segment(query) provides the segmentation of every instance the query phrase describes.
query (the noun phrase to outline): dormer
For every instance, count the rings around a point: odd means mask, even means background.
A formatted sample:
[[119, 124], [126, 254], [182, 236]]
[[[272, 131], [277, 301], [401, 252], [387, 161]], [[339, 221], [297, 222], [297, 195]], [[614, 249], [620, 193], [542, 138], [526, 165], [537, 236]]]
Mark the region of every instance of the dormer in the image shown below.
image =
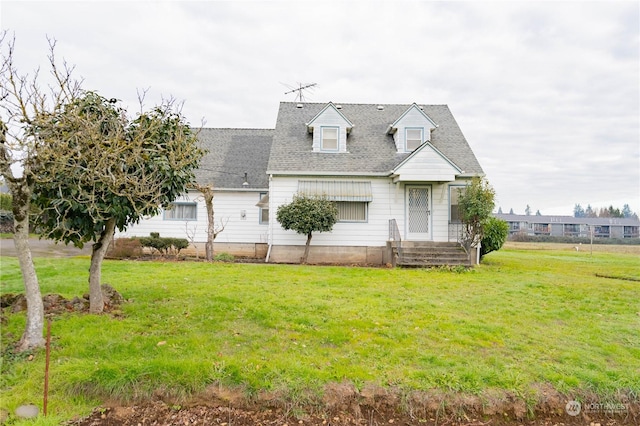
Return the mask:
[[426, 115], [421, 107], [414, 103], [393, 123], [387, 128], [387, 134], [393, 135], [394, 140], [396, 147], [398, 153], [412, 152], [422, 144], [431, 141], [431, 131], [438, 127], [432, 119]]
[[313, 152], [342, 153], [347, 152], [347, 135], [351, 132], [353, 125], [341, 112], [337, 106], [330, 102], [308, 123], [306, 123], [307, 131], [313, 134], [313, 141], [312, 146]]

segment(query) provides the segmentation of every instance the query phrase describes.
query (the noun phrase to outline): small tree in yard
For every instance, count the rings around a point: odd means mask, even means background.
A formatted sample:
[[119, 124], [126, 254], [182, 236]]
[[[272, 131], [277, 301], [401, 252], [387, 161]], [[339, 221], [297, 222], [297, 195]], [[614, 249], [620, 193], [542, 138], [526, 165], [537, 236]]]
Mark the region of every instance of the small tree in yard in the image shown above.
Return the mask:
[[465, 249], [468, 253], [472, 247], [477, 247], [481, 242], [484, 236], [484, 231], [485, 225], [489, 219], [494, 208], [495, 191], [484, 178], [474, 178], [471, 182], [464, 190], [460, 190], [460, 193], [458, 202], [460, 218], [463, 225], [461, 241]]
[[33, 127], [46, 147], [39, 152], [39, 160], [43, 165], [38, 174], [34, 201], [42, 210], [40, 222], [47, 237], [82, 247], [85, 243], [93, 241], [89, 279], [90, 295], [90, 313], [101, 313], [104, 307], [100, 283], [102, 262], [116, 229], [123, 230], [130, 224], [138, 222], [142, 217], [156, 215], [161, 207], [166, 207], [187, 190], [194, 179], [194, 172], [203, 153], [197, 146], [196, 136], [170, 100], [130, 120], [123, 109], [116, 106], [116, 99], [109, 100], [93, 92], [83, 92], [80, 96], [65, 104], [63, 109], [50, 114], [42, 114]]
[[326, 199], [317, 197], [311, 197], [296, 195], [291, 203], [279, 206], [276, 215], [277, 220], [285, 230], [293, 230], [296, 232], [307, 236], [304, 254], [301, 260], [303, 264], [307, 262], [312, 234], [314, 232], [327, 232], [331, 231], [338, 218], [338, 213], [337, 208], [334, 203]]

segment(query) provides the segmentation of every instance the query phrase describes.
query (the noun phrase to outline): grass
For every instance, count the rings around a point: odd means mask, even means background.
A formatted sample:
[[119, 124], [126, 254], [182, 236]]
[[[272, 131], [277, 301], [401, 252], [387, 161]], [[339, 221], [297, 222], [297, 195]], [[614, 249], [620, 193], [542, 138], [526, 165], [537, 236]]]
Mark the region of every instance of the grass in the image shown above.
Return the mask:
[[[319, 393], [326, 383], [349, 381], [360, 387], [367, 383], [419, 390], [436, 389], [473, 394], [499, 388], [527, 398], [537, 384], [549, 383], [562, 393], [589, 391], [609, 400], [620, 392], [640, 396], [640, 286], [630, 278], [640, 279], [637, 253], [579, 252], [567, 250], [530, 250], [512, 246], [487, 256], [486, 263], [465, 273], [443, 270], [358, 268], [252, 264], [161, 263], [118, 261], [104, 261], [103, 282], [113, 285], [129, 301], [122, 307], [124, 318], [70, 314], [54, 318], [49, 411], [67, 417], [84, 413], [108, 398], [131, 400], [148, 397], [158, 391], [178, 397], [198, 392], [212, 384], [243, 387], [249, 395], [264, 391], [284, 391], [291, 395], [310, 391]], [[41, 402], [44, 367], [44, 351], [35, 352], [33, 361], [11, 355], [8, 349], [19, 338], [24, 327], [24, 314], [5, 314], [9, 321], [1, 327], [3, 350], [0, 385], [0, 407], [12, 412], [18, 404]], [[87, 259], [39, 259], [35, 259], [43, 293], [59, 293], [68, 298], [87, 292]], [[22, 291], [21, 275], [15, 258], [1, 258], [1, 293]]]

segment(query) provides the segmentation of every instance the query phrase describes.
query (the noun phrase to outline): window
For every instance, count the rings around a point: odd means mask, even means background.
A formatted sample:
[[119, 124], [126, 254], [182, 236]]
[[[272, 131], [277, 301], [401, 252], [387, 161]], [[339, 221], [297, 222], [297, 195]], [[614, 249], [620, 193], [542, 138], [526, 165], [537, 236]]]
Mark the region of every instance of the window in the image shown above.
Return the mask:
[[184, 220], [182, 221], [197, 220], [197, 204], [194, 202], [181, 202], [176, 203], [172, 203], [164, 212], [164, 220]]
[[260, 202], [258, 203], [259, 209], [259, 224], [269, 224], [269, 219], [268, 196], [268, 192], [263, 192], [259, 194], [260, 198]]
[[338, 139], [339, 129], [336, 127], [322, 127], [322, 141], [321, 150], [326, 151], [338, 151]]
[[405, 147], [407, 152], [413, 151], [423, 143], [423, 128], [407, 128], [406, 131], [406, 140]]
[[580, 234], [580, 224], [564, 224], [564, 235], [567, 236], [579, 236]]
[[461, 219], [459, 210], [459, 206], [458, 202], [461, 191], [464, 191], [465, 186], [450, 186], [450, 223], [461, 223]]
[[338, 222], [367, 222], [367, 203], [363, 202], [335, 202], [338, 210]]

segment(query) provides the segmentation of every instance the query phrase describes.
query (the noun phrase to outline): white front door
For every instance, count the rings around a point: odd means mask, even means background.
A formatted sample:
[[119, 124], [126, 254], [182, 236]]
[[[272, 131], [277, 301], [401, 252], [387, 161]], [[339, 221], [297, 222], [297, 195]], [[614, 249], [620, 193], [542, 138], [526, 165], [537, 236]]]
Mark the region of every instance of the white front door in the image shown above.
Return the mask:
[[426, 186], [406, 185], [405, 203], [406, 225], [406, 240], [431, 240], [431, 231], [430, 208], [431, 203], [430, 196], [430, 187]]

